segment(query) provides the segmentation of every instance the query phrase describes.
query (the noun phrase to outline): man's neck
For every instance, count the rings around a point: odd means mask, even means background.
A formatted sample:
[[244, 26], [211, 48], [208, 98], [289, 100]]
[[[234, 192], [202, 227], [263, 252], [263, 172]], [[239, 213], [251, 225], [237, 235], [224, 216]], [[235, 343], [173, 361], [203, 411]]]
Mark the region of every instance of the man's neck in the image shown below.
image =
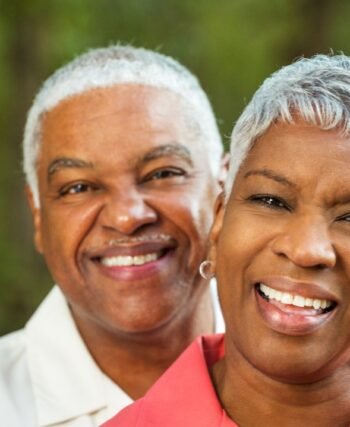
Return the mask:
[[141, 333], [114, 333], [105, 330], [95, 323], [76, 315], [73, 309], [73, 315], [81, 335], [87, 347], [97, 364], [104, 373], [127, 393], [131, 398], [136, 399], [142, 397], [145, 393], [162, 374], [197, 336], [214, 332], [214, 313], [209, 288], [199, 302], [187, 315], [180, 315], [155, 330]]

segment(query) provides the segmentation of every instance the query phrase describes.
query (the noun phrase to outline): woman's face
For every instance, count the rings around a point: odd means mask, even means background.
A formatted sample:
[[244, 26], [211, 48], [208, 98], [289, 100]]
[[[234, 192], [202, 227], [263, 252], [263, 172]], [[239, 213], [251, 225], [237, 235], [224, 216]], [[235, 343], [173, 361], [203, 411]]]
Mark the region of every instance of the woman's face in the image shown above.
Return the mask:
[[350, 138], [341, 136], [337, 131], [324, 131], [298, 120], [295, 125], [278, 123], [259, 139], [240, 168], [225, 211], [220, 204], [211, 237], [213, 244], [211, 253], [219, 284], [219, 291], [227, 330], [226, 345], [227, 359], [237, 360], [237, 355], [243, 356], [249, 363], [270, 376], [292, 382], [307, 382], [323, 378], [350, 361]]

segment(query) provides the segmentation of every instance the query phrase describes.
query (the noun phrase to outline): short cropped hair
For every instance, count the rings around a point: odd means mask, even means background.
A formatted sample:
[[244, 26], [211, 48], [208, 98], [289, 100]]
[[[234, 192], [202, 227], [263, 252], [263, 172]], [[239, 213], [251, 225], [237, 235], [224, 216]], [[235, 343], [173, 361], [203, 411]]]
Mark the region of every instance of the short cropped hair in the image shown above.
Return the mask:
[[23, 146], [23, 166], [26, 179], [33, 194], [35, 206], [39, 206], [39, 196], [37, 172], [36, 168], [40, 147], [42, 121], [45, 114], [64, 100], [95, 88], [102, 88], [114, 86], [118, 84], [139, 84], [169, 90], [181, 96], [190, 107], [191, 117], [200, 128], [212, 173], [217, 177], [220, 167], [220, 160], [223, 149], [221, 139], [211, 105], [197, 78], [187, 69], [175, 60], [157, 52], [130, 46], [114, 45], [109, 47], [93, 49], [75, 59], [58, 70], [50, 77], [44, 83], [37, 94], [29, 111], [25, 127]]
[[274, 73], [264, 81], [242, 113], [233, 129], [231, 137], [231, 162], [225, 185], [226, 201], [230, 193], [239, 168], [257, 139], [267, 132], [271, 125], [277, 122], [293, 123], [298, 116], [308, 123], [324, 130], [330, 130], [337, 129], [345, 135], [350, 134], [350, 58], [342, 54], [340, 55], [316, 55], [311, 58], [302, 58], [291, 64], [282, 68]]

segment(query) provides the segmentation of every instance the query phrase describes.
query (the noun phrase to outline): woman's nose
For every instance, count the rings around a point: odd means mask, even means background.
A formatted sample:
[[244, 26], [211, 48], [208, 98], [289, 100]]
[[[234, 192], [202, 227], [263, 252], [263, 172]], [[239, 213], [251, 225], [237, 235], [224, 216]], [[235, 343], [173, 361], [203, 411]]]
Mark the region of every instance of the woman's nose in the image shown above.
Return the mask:
[[133, 189], [126, 189], [126, 190], [117, 194], [109, 196], [102, 208], [99, 214], [99, 223], [105, 228], [112, 229], [124, 234], [130, 235], [142, 226], [156, 222], [158, 218], [158, 214], [154, 208], [145, 202], [143, 195]]
[[286, 257], [295, 264], [304, 267], [333, 268], [336, 262], [336, 255], [327, 224], [325, 220], [310, 217], [306, 218], [291, 220], [272, 242], [272, 249], [277, 255]]

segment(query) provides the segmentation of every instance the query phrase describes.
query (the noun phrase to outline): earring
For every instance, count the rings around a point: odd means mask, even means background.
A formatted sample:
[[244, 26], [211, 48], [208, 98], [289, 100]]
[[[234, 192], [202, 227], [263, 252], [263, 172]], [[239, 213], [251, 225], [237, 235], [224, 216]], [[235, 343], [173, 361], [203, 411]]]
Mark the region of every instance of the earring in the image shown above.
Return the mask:
[[214, 278], [214, 273], [209, 270], [212, 266], [213, 265], [212, 261], [206, 260], [202, 262], [199, 267], [199, 272], [202, 277], [207, 280], [210, 280], [213, 276]]

